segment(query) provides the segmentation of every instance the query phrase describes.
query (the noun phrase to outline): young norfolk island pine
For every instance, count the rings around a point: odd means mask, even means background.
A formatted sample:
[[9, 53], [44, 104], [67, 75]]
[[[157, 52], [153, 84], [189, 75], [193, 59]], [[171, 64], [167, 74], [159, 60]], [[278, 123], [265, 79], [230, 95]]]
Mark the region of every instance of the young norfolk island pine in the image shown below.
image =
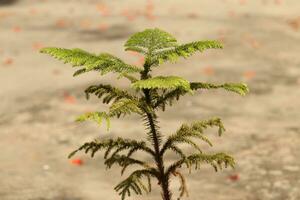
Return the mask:
[[[122, 167], [121, 175], [131, 165], [139, 166], [138, 170], [133, 171], [129, 176], [115, 187], [122, 200], [134, 193], [140, 195], [151, 191], [151, 178], [157, 179], [162, 191], [162, 200], [172, 200], [172, 194], [169, 187], [171, 176], [179, 178], [181, 185], [179, 189], [181, 198], [184, 194], [188, 195], [184, 176], [179, 169], [184, 165], [191, 170], [192, 167], [196, 169], [203, 163], [209, 164], [217, 171], [224, 166], [234, 167], [235, 163], [233, 158], [225, 153], [205, 154], [195, 142], [195, 140], [200, 140], [212, 146], [211, 142], [204, 134], [204, 130], [210, 127], [217, 127], [219, 136], [225, 131], [223, 124], [219, 118], [214, 118], [181, 125], [177, 131], [164, 139], [159, 129], [157, 111], [165, 111], [166, 106], [171, 106], [173, 101], [179, 100], [180, 96], [193, 93], [198, 90], [221, 88], [244, 96], [248, 91], [246, 84], [238, 83], [215, 84], [200, 82], [190, 82], [178, 76], [152, 76], [151, 71], [166, 61], [174, 62], [180, 57], [187, 58], [198, 51], [202, 52], [207, 49], [219, 49], [223, 47], [218, 41], [197, 41], [185, 44], [178, 44], [176, 39], [168, 33], [156, 28], [142, 31], [132, 35], [125, 44], [125, 50], [138, 52], [145, 56], [145, 62], [142, 68], [127, 64], [118, 58], [107, 53], [92, 54], [80, 49], [44, 48], [40, 52], [46, 53], [75, 67], [82, 66], [72, 75], [74, 76], [91, 71], [98, 71], [103, 75], [110, 72], [118, 74], [120, 78], [125, 78], [129, 80], [134, 92], [119, 89], [107, 84], [92, 85], [85, 90], [86, 98], [91, 94], [103, 99], [103, 103], [110, 104], [109, 112], [89, 112], [78, 117], [77, 121], [93, 120], [100, 124], [104, 119], [109, 129], [110, 118], [128, 115], [134, 113], [141, 116], [147, 131], [145, 140], [136, 140], [123, 138], [96, 140], [84, 144], [68, 156], [72, 157], [77, 151], [84, 151], [92, 156], [99, 150], [104, 150], [105, 165], [110, 168], [115, 164]], [[172, 152], [178, 155], [178, 160], [166, 167], [164, 156], [166, 152]], [[153, 163], [148, 163], [133, 157], [136, 152], [143, 152], [151, 156]], [[189, 144], [196, 152], [187, 156], [180, 147], [180, 144]]]

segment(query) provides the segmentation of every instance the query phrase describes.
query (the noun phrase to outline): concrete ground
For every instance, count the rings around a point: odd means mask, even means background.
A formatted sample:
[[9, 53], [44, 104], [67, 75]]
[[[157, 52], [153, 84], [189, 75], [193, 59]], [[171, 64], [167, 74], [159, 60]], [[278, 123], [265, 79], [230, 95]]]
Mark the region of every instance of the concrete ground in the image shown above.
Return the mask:
[[[37, 51], [43, 46], [56, 46], [68, 48], [80, 48], [93, 52], [109, 52], [130, 63], [140, 65], [141, 57], [123, 51], [123, 44], [130, 35], [145, 28], [158, 27], [176, 36], [181, 43], [195, 40], [218, 39], [224, 43], [225, 48], [221, 50], [210, 50], [194, 56], [187, 60], [181, 59], [176, 65], [166, 64], [154, 70], [154, 74], [172, 74], [182, 76], [191, 81], [205, 81], [214, 83], [233, 82], [244, 82], [248, 84], [251, 91], [249, 95], [242, 97], [222, 91], [207, 91], [197, 93], [193, 96], [187, 96], [163, 113], [159, 113], [160, 125], [164, 134], [169, 136], [183, 122], [218, 116], [222, 118], [227, 131], [223, 138], [218, 138], [212, 129], [207, 133], [214, 143], [214, 147], [209, 149], [204, 145], [205, 149], [212, 152], [225, 151], [236, 157], [237, 166], [234, 170], [229, 169], [216, 173], [212, 168], [205, 166], [199, 171], [188, 174], [188, 170], [183, 171], [187, 176], [187, 184], [190, 196], [182, 199], [197, 200], [300, 200], [300, 55], [300, 2], [296, 0], [191, 0], [187, 1], [179, 0], [150, 1], [142, 0], [103, 1], [91, 0], [0, 0], [0, 148], [0, 200], [113, 200], [120, 199], [113, 188], [122, 178], [118, 167], [106, 171], [101, 154], [93, 160], [82, 153], [75, 157], [80, 163], [67, 159], [67, 154], [83, 143], [97, 137], [103, 138], [120, 136], [131, 138], [145, 138], [144, 130], [137, 116], [113, 120], [110, 133], [90, 121], [80, 124], [74, 122], [75, 117], [87, 111], [107, 109], [96, 98], [86, 101], [83, 91], [89, 84], [108, 83], [125, 88], [129, 87], [128, 82], [116, 79], [114, 75], [101, 76], [95, 73], [90, 73], [74, 78], [72, 76], [73, 68]], [[153, 192], [143, 197], [135, 196], [129, 199], [142, 199], [149, 200], [160, 199], [160, 190], [153, 181]], [[176, 200], [178, 183], [175, 179], [171, 185]], [[176, 158], [170, 155], [166, 158], [170, 161]]]

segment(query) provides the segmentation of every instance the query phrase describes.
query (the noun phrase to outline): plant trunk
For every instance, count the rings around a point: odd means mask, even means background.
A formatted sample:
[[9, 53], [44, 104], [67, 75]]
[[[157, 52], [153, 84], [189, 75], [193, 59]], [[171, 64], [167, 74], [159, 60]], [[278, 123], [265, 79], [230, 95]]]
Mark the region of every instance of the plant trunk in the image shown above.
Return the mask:
[[[164, 163], [161, 155], [160, 154], [159, 139], [158, 132], [156, 129], [155, 120], [156, 116], [155, 113], [147, 113], [147, 116], [150, 127], [150, 129], [152, 136], [154, 146], [155, 154], [155, 159], [158, 171], [159, 171], [159, 183], [161, 187], [163, 200], [171, 200], [171, 193], [169, 189], [169, 178], [165, 175], [164, 168]], [[146, 103], [151, 107], [153, 108], [151, 101], [152, 96], [151, 98], [150, 90], [148, 89], [143, 89], [145, 96]], [[147, 79], [150, 66], [147, 64], [144, 65], [144, 70], [141, 74], [141, 79]]]
[[161, 185], [162, 191], [163, 200], [171, 200], [171, 193], [169, 189], [169, 180], [167, 176], [165, 175], [164, 170], [164, 163], [162, 157], [160, 156], [160, 152], [159, 143], [157, 135], [157, 131], [155, 127], [153, 116], [151, 114], [147, 114], [151, 130], [151, 132], [153, 135], [153, 139], [155, 151], [155, 158], [158, 170], [159, 170], [159, 184]]

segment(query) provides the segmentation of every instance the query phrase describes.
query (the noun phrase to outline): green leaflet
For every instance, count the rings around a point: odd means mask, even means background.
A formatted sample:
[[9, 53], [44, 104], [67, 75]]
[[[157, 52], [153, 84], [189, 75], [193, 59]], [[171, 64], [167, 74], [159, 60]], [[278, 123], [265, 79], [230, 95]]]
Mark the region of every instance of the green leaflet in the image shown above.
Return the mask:
[[176, 62], [180, 56], [186, 58], [193, 55], [193, 54], [197, 52], [197, 51], [202, 52], [207, 49], [218, 49], [223, 48], [222, 44], [217, 41], [195, 41], [197, 42], [193, 42], [185, 44], [159, 51], [154, 54], [153, 59], [154, 60], [153, 64], [161, 64], [167, 61]]
[[185, 164], [188, 169], [189, 167], [189, 171], [191, 174], [191, 170], [194, 165], [195, 170], [199, 169], [202, 164], [204, 163], [209, 164], [214, 168], [216, 172], [220, 169], [221, 170], [223, 169], [223, 165], [226, 169], [229, 166], [233, 168], [235, 167], [235, 163], [234, 158], [224, 153], [220, 152], [220, 153], [213, 154], [195, 153], [181, 159], [169, 166], [167, 170], [167, 174], [169, 175], [184, 164]]
[[215, 171], [221, 170], [223, 168], [222, 163], [226, 168], [229, 164], [233, 169], [235, 165], [235, 163], [234, 159], [230, 156], [224, 153], [218, 153], [211, 155], [199, 153], [197, 154], [193, 154], [187, 157], [183, 162], [184, 163], [188, 166], [187, 167], [191, 169], [192, 165], [194, 165], [196, 170], [197, 169], [198, 169], [201, 164], [204, 163], [210, 164], [213, 168], [214, 166]]
[[132, 95], [128, 92], [126, 90], [122, 90], [118, 88], [114, 87], [110, 85], [105, 84], [101, 84], [97, 85], [92, 85], [85, 89], [86, 99], [89, 99], [91, 93], [92, 94], [96, 95], [99, 98], [103, 98], [103, 103], [107, 104], [111, 102], [112, 101], [117, 101], [123, 98], [132, 99], [137, 99], [137, 97]]
[[175, 89], [179, 88], [184, 90], [185, 91], [192, 93], [192, 91], [190, 87], [190, 83], [186, 80], [180, 77], [174, 76], [165, 76], [167, 77], [162, 76], [158, 76], [156, 77], [147, 79], [134, 82], [131, 86], [135, 89]]
[[202, 133], [203, 131], [209, 127], [218, 127], [218, 135], [221, 136], [225, 130], [224, 126], [220, 118], [216, 117], [213, 118], [208, 120], [197, 121], [192, 123], [191, 124], [188, 129], [197, 131]]
[[[191, 82], [189, 87], [193, 90], [204, 89], [217, 89], [221, 88], [226, 90], [232, 92], [239, 94], [243, 96], [247, 94], [249, 91], [249, 89], [247, 85], [243, 83], [227, 83], [219, 85], [209, 83], [197, 82]], [[159, 108], [165, 111], [165, 108], [167, 104], [172, 105], [173, 101], [177, 100], [177, 102], [180, 98], [180, 96], [184, 96], [187, 92], [187, 91], [177, 88], [162, 94], [161, 96], [157, 97], [155, 104], [155, 108]]]
[[145, 54], [157, 50], [172, 47], [177, 46], [177, 40], [170, 34], [166, 32], [156, 28], [154, 29], [147, 29], [141, 32], [139, 32], [131, 36], [127, 41], [124, 46], [125, 46], [125, 50], [129, 50], [134, 51]]
[[[144, 190], [147, 193], [151, 191], [151, 186], [150, 177], [153, 177], [153, 173], [149, 170], [145, 169], [143, 170], [137, 170], [131, 173], [130, 176], [117, 185], [114, 189], [121, 195], [121, 199], [124, 200], [128, 195], [128, 197], [131, 196], [131, 191], [136, 192], [134, 193], [141, 196]], [[147, 177], [148, 186], [147, 188], [141, 180], [143, 177]]]
[[249, 90], [248, 86], [244, 83], [227, 83], [218, 85], [209, 83], [193, 82], [192, 84], [191, 82], [191, 87], [193, 90], [202, 89], [215, 89], [222, 88], [228, 91], [234, 92], [243, 96], [245, 96], [249, 91]]
[[223, 86], [223, 88], [229, 91], [231, 91], [239, 94], [243, 96], [245, 96], [249, 91], [249, 89], [247, 85], [243, 83], [225, 83]]
[[107, 131], [109, 130], [110, 126], [110, 119], [109, 115], [105, 112], [89, 112], [84, 114], [83, 114], [77, 117], [76, 120], [78, 122], [82, 122], [87, 120], [91, 120], [96, 122], [100, 125], [101, 125], [104, 118], [106, 121], [107, 127]]
[[202, 152], [199, 146], [195, 143], [194, 143], [192, 139], [199, 139], [211, 146], [212, 146], [212, 144], [210, 140], [204, 135], [204, 130], [208, 128], [209, 127], [218, 127], [218, 134], [220, 137], [225, 130], [224, 126], [220, 118], [211, 118], [213, 119], [197, 121], [190, 124], [190, 125], [186, 124], [182, 124], [180, 128], [173, 134], [168, 137], [166, 141], [163, 145], [160, 154], [162, 155], [169, 149], [185, 157], [185, 156], [180, 149], [174, 146], [174, 145], [181, 144], [188, 144], [190, 145], [200, 152]]
[[124, 139], [120, 137], [119, 137], [115, 139], [104, 139], [100, 140], [98, 139], [91, 142], [87, 142], [77, 149], [70, 154], [69, 157], [71, 157], [77, 153], [79, 151], [83, 151], [87, 154], [90, 153], [92, 158], [97, 151], [105, 149], [105, 152], [104, 159], [108, 159], [108, 157], [112, 151], [115, 151], [111, 154], [110, 158], [116, 155], [120, 155], [118, 154], [123, 152], [124, 151], [130, 150], [128, 151], [133, 153], [127, 155], [128, 158], [131, 158], [132, 154], [137, 150], [142, 151], [152, 156], [154, 155], [154, 152], [148, 147], [144, 141], [140, 141], [129, 139]]
[[109, 111], [109, 115], [111, 116], [115, 116], [120, 117], [122, 114], [125, 115], [133, 113], [142, 114], [142, 111], [140, 107], [139, 109], [138, 102], [135, 100], [133, 100], [125, 98], [113, 103], [110, 108]]
[[76, 76], [93, 70], [100, 71], [102, 75], [110, 72], [121, 73], [136, 73], [141, 71], [141, 69], [137, 67], [129, 65], [123, 62], [123, 61], [116, 57], [107, 53], [103, 53], [99, 55], [92, 54], [80, 49], [69, 49], [50, 47], [46, 47], [48, 48], [44, 48], [39, 52], [48, 54], [59, 60], [61, 60], [65, 63], [71, 63], [74, 67], [81, 66], [85, 67], [76, 71], [72, 76]]

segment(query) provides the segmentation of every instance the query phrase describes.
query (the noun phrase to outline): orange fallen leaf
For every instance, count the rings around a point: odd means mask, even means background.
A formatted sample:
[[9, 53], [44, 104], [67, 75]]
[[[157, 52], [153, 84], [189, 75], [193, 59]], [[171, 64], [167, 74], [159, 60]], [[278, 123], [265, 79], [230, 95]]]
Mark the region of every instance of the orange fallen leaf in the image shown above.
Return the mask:
[[240, 178], [241, 177], [237, 174], [233, 174], [228, 176], [229, 180], [233, 181], [234, 182], [239, 180]]
[[283, 0], [274, 0], [274, 3], [278, 5], [281, 5], [283, 2]]
[[249, 41], [250, 45], [254, 48], [259, 48], [261, 45], [261, 43], [254, 39]]
[[298, 31], [300, 27], [300, 17], [290, 20], [287, 22], [290, 27], [296, 31]]
[[204, 67], [203, 72], [204, 74], [209, 75], [213, 75], [215, 73], [214, 69], [210, 66], [206, 66], [208, 67]]
[[104, 31], [108, 30], [109, 27], [108, 24], [104, 23], [101, 23], [98, 28], [99, 28], [100, 31]]
[[79, 166], [83, 164], [83, 160], [79, 159], [72, 159], [71, 162], [72, 164], [77, 165]]
[[251, 70], [247, 70], [249, 71], [245, 71], [243, 75], [243, 77], [249, 80], [254, 78], [256, 76], [256, 72]]
[[240, 5], [245, 5], [247, 2], [247, 0], [239, 0]]
[[16, 33], [17, 33], [21, 32], [21, 28], [18, 26], [16, 26], [12, 28], [12, 31]]
[[59, 19], [55, 22], [55, 26], [60, 28], [64, 28], [68, 26], [68, 24], [66, 20], [64, 19]]
[[64, 93], [64, 102], [68, 104], [75, 104], [76, 102], [76, 101], [75, 97], [70, 95], [69, 93], [65, 92]]
[[6, 58], [3, 62], [3, 64], [8, 65], [9, 65], [13, 64], [14, 60], [11, 58]]

